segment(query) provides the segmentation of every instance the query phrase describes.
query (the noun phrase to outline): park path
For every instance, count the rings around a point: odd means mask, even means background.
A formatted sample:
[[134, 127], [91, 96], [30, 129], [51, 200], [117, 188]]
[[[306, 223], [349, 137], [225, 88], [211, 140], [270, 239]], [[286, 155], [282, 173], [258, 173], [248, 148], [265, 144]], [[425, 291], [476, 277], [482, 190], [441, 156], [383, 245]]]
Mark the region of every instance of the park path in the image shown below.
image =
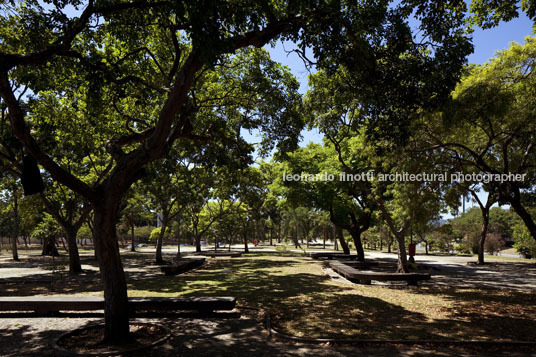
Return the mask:
[[[485, 265], [481, 266], [475, 265], [476, 257], [440, 255], [430, 255], [418, 254], [415, 258], [416, 263], [420, 265], [424, 268], [430, 268], [432, 279], [426, 282], [426, 284], [475, 288], [491, 288], [525, 290], [536, 290], [536, 261], [532, 260], [509, 260], [487, 257]], [[367, 258], [396, 261], [396, 253], [373, 252], [368, 251]]]

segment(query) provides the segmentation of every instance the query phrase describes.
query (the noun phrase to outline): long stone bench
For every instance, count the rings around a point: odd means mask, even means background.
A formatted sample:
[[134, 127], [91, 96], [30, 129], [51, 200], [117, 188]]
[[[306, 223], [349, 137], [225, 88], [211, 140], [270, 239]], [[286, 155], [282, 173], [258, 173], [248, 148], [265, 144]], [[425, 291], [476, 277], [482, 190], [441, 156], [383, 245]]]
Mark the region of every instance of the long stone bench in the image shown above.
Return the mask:
[[312, 252], [307, 254], [314, 259], [348, 259], [355, 258], [355, 256], [348, 255], [341, 252]]
[[171, 265], [160, 266], [161, 271], [167, 276], [180, 274], [202, 266], [206, 259], [201, 257], [197, 257], [195, 258], [183, 259], [178, 261]]
[[379, 262], [370, 260], [362, 261], [349, 260], [347, 261], [336, 261], [336, 263], [344, 264], [345, 265], [358, 269], [365, 269], [371, 267], [375, 266], [374, 267], [379, 265]]
[[[104, 298], [91, 296], [15, 296], [13, 297], [0, 297], [0, 311], [34, 311], [40, 314], [44, 314], [62, 311], [79, 311], [104, 310]], [[220, 310], [232, 310], [236, 305], [236, 297], [175, 297], [171, 298], [163, 297], [131, 297], [129, 300], [129, 307], [133, 312], [142, 311], [169, 311], [194, 310], [205, 313]]]
[[214, 258], [217, 257], [241, 257], [242, 253], [243, 252], [231, 251], [232, 252], [226, 251], [207, 251], [203, 252], [198, 252], [195, 254], [200, 255]]
[[429, 280], [431, 276], [427, 273], [391, 273], [367, 271], [362, 271], [354, 268], [342, 263], [334, 262], [330, 263], [330, 267], [338, 273], [351, 281], [356, 281], [362, 284], [370, 285], [372, 280], [379, 281], [407, 281], [408, 285], [417, 285], [418, 281], [425, 280]]

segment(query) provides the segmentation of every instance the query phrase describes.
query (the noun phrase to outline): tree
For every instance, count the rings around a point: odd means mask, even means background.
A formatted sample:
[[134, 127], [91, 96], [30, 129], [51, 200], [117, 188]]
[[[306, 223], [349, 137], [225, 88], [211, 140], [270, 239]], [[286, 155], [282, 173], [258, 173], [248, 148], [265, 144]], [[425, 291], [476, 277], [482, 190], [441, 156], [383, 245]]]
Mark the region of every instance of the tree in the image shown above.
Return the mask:
[[249, 167], [239, 172], [235, 195], [234, 196], [238, 205], [239, 216], [242, 224], [242, 236], [244, 244], [244, 252], [249, 253], [248, 243], [254, 223], [260, 221], [263, 215], [263, 208], [268, 190], [266, 178], [260, 169], [253, 167]]
[[463, 173], [473, 173], [480, 174], [489, 190], [495, 192], [500, 204], [509, 204], [523, 220], [532, 236], [536, 240], [536, 224], [523, 203], [524, 197], [533, 191], [536, 178], [536, 165], [534, 151], [536, 122], [533, 118], [532, 113], [536, 73], [533, 69], [536, 62], [536, 38], [526, 38], [526, 45], [512, 44], [510, 48], [500, 53], [484, 65], [472, 67], [453, 93], [451, 102], [443, 111], [429, 116], [429, 126], [427, 132], [430, 148], [445, 151], [464, 169]]
[[32, 233], [32, 236], [42, 241], [42, 251], [41, 255], [46, 256], [60, 256], [56, 246], [61, 230], [54, 218], [50, 214], [46, 214], [42, 221], [36, 226]]
[[[480, 209], [481, 215], [481, 224], [480, 233], [477, 244], [477, 254], [478, 252], [477, 264], [481, 265], [484, 264], [484, 255], [489, 228], [490, 218], [490, 212], [491, 206], [498, 202], [497, 193], [489, 185], [473, 181], [466, 182], [457, 182], [453, 183], [463, 192], [464, 200], [466, 194], [471, 194], [473, 201], [477, 203]], [[481, 189], [481, 188], [489, 192], [485, 202], [482, 201], [478, 195]], [[455, 164], [454, 167], [459, 166]]]
[[[361, 261], [365, 259], [360, 235], [367, 230], [373, 223], [373, 212], [374, 206], [364, 192], [362, 186], [351, 181], [341, 180], [339, 175], [344, 170], [338, 159], [338, 155], [333, 146], [327, 141], [323, 146], [311, 144], [288, 155], [285, 161], [284, 172], [278, 180], [286, 189], [286, 196], [292, 204], [305, 206], [309, 208], [322, 210], [329, 213], [330, 221], [340, 228], [348, 230], [353, 239], [357, 252], [357, 259]], [[304, 179], [296, 180], [291, 178], [296, 175], [303, 175]], [[346, 242], [341, 241], [342, 248], [346, 251]], [[327, 178], [333, 176], [333, 180]], [[348, 249], [345, 253], [350, 254]], [[290, 179], [286, 179], [289, 174]]]
[[[56, 221], [63, 228], [68, 245], [69, 261], [69, 274], [79, 274], [82, 270], [76, 240], [76, 235], [78, 230], [87, 217], [90, 212], [91, 208], [87, 202], [83, 202], [80, 197], [67, 188], [54, 182], [49, 179], [47, 183], [47, 193], [40, 192], [39, 196], [43, 203], [45, 209]], [[24, 157], [16, 152], [21, 149], [20, 144], [15, 141], [6, 127], [7, 121], [5, 106], [2, 111], [2, 126], [0, 132], [2, 137], [0, 155], [2, 159], [4, 168], [16, 177], [19, 177], [24, 183]], [[68, 158], [63, 158], [64, 163], [70, 172], [76, 171], [80, 175], [84, 174], [89, 175], [87, 163], [68, 161]], [[44, 108], [38, 110], [51, 110], [43, 103]], [[20, 225], [18, 218], [15, 226], [17, 230]], [[61, 152], [57, 158], [61, 160]], [[62, 146], [61, 150], [67, 149]], [[55, 152], [52, 147], [51, 153]], [[43, 133], [44, 138], [47, 133]]]
[[[386, 3], [352, 4], [324, 1], [311, 8], [309, 2], [268, 3], [264, 1], [240, 2], [219, 2], [175, 1], [116, 3], [89, 0], [87, 6], [75, 1], [56, 2], [50, 11], [37, 3], [3, 3], [2, 39], [0, 46], [0, 95], [8, 109], [12, 132], [26, 149], [53, 178], [90, 202], [94, 213], [94, 241], [104, 285], [105, 309], [105, 341], [117, 343], [128, 339], [128, 303], [126, 283], [118, 247], [115, 226], [122, 197], [133, 183], [143, 176], [143, 166], [165, 156], [177, 138], [219, 140], [239, 137], [239, 128], [261, 128], [265, 133], [264, 148], [268, 149], [278, 141], [280, 149], [289, 148], [297, 142], [299, 110], [293, 92], [274, 84], [274, 77], [280, 79], [279, 72], [267, 71], [257, 60], [251, 80], [240, 80], [225, 88], [249, 85], [250, 102], [226, 111], [225, 98], [212, 90], [211, 84], [218, 68], [226, 68], [238, 50], [252, 46], [261, 47], [282, 35], [299, 43], [299, 48], [312, 47], [321, 66], [345, 59], [355, 71], [379, 84], [386, 76], [370, 67], [385, 63], [384, 68], [399, 70], [391, 83], [400, 83], [416, 74], [431, 76], [430, 83], [447, 81], [469, 49], [461, 31], [464, 7], [459, 2], [439, 7], [428, 1], [409, 1], [394, 5]], [[74, 109], [77, 115], [71, 138], [88, 154], [106, 151], [108, 164], [100, 181], [89, 184], [66, 170], [61, 163], [53, 159], [32, 132], [31, 127], [50, 125], [54, 130], [54, 118], [40, 116], [32, 105], [32, 99], [41, 100], [48, 92], [60, 99], [59, 104]], [[409, 50], [441, 69], [439, 78], [419, 67], [419, 72], [403, 71], [405, 65], [416, 57], [402, 55]], [[414, 43], [407, 20], [417, 6], [416, 19], [421, 21], [423, 43]], [[425, 55], [430, 41], [442, 45], [434, 48], [435, 58]], [[68, 17], [65, 7], [70, 4], [80, 13], [78, 17]], [[27, 86], [33, 94], [26, 97], [16, 97]]]
[[69, 274], [78, 274], [82, 271], [76, 238], [78, 231], [82, 225], [87, 219], [91, 210], [89, 203], [81, 200], [80, 196], [75, 194], [70, 190], [56, 183], [52, 182], [48, 184], [47, 195], [41, 192], [40, 197], [46, 210], [62, 228], [64, 232], [68, 247], [69, 261]]

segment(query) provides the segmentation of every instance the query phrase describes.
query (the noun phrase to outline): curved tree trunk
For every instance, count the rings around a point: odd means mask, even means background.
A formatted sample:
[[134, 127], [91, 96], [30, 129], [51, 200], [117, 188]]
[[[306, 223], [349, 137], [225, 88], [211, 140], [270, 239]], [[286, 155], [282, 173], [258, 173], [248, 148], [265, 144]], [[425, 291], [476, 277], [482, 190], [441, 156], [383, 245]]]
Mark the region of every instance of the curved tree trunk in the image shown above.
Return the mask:
[[104, 287], [105, 309], [105, 327], [104, 342], [122, 343], [129, 340], [129, 318], [127, 288], [125, 276], [120, 256], [115, 223], [116, 223], [119, 206], [119, 200], [110, 199], [104, 202], [100, 205], [94, 207], [94, 241], [99, 264], [100, 272]]
[[201, 240], [200, 242], [201, 237], [196, 234], [195, 236], [195, 240], [196, 252], [201, 252]]
[[167, 224], [168, 224], [167, 219], [166, 217], [163, 217], [161, 229], [160, 233], [157, 239], [156, 246], [156, 264], [164, 264], [164, 261], [162, 255], [162, 251], [163, 241], [166, 230]]
[[350, 251], [348, 246], [344, 238], [342, 227], [335, 225], [336, 232], [337, 238], [338, 238], [344, 253], [344, 254], [349, 255], [350, 255]]
[[[403, 223], [401, 228], [397, 229], [396, 225], [392, 217], [386, 208], [382, 200], [381, 199], [377, 201], [379, 209], [380, 209], [390, 231], [394, 236], [396, 240], [397, 244], [398, 257], [396, 273], [408, 273], [407, 255], [405, 245], [405, 240], [406, 232], [410, 226], [410, 222], [411, 221], [407, 220]], [[390, 249], [390, 243], [389, 246]]]
[[536, 225], [530, 214], [525, 208], [522, 204], [520, 199], [519, 198], [515, 199], [513, 198], [507, 201], [512, 205], [512, 207], [519, 216], [523, 221], [525, 225], [532, 237], [532, 238], [536, 240]]
[[357, 260], [360, 261], [365, 261], [365, 256], [364, 249], [362, 243], [361, 237], [362, 231], [359, 229], [355, 229], [351, 228], [353, 229], [349, 229], [349, 232], [352, 237], [354, 243], [356, 248], [357, 254]]
[[64, 231], [66, 236], [69, 258], [69, 274], [78, 274], [82, 272], [82, 270], [79, 253], [77, 244], [76, 239], [77, 230], [73, 227], [68, 228], [64, 227]]

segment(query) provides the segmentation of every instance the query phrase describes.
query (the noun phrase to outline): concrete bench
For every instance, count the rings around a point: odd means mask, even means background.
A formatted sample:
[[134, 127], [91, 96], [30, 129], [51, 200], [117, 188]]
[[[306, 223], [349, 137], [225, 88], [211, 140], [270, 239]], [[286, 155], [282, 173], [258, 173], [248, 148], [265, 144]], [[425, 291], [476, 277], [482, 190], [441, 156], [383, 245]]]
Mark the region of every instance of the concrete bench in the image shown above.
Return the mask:
[[[52, 313], [62, 311], [79, 311], [104, 310], [104, 297], [84, 296], [16, 296], [14, 297], [0, 297], [0, 311], [34, 311], [40, 314]], [[205, 313], [220, 310], [232, 310], [236, 305], [236, 297], [176, 297], [172, 298], [162, 297], [131, 297], [129, 300], [129, 307], [133, 312], [142, 311], [169, 311], [194, 310]]]
[[353, 268], [360, 269], [366, 269], [370, 267], [374, 267], [379, 265], [380, 264], [376, 261], [371, 261], [367, 260], [365, 261], [361, 261], [347, 260], [349, 261], [340, 262], [336, 261], [336, 263], [344, 264]]
[[195, 254], [214, 258], [217, 257], [230, 257], [232, 258], [237, 257], [241, 257], [242, 253], [243, 252], [230, 251], [232, 252], [220, 251], [208, 251], [204, 252], [198, 252]]
[[161, 271], [167, 276], [175, 275], [183, 273], [202, 266], [205, 261], [205, 258], [198, 257], [200, 258], [184, 259], [180, 260], [171, 265], [160, 266]]
[[355, 258], [355, 256], [348, 255], [341, 252], [313, 252], [308, 254], [311, 258], [316, 259], [348, 259]]
[[370, 285], [372, 280], [379, 281], [407, 281], [408, 285], [417, 285], [418, 281], [425, 280], [429, 280], [431, 276], [427, 273], [390, 273], [367, 271], [362, 271], [341, 263], [334, 262], [329, 264], [331, 268], [351, 281], [357, 281], [362, 284]]

